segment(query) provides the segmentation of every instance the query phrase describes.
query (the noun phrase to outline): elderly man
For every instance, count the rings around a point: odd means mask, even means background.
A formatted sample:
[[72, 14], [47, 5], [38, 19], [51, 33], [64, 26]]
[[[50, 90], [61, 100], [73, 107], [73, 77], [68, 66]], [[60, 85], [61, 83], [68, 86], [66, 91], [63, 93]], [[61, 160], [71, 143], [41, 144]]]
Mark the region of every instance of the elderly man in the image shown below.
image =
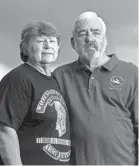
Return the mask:
[[[30, 22], [23, 30], [21, 36], [21, 41], [20, 45], [21, 57], [24, 63], [11, 71], [3, 78], [0, 84], [0, 155], [5, 165], [68, 165], [70, 161], [70, 134], [68, 113], [66, 105], [58, 85], [50, 70], [50, 65], [57, 59], [60, 46], [60, 36], [55, 26], [48, 22], [35, 21], [37, 22]], [[1, 161], [0, 165], [4, 164]]]
[[138, 87], [137, 79], [137, 67], [131, 63], [129, 63], [119, 60], [116, 55], [106, 55], [105, 51], [107, 46], [106, 29], [104, 21], [93, 12], [85, 12], [80, 15], [77, 18], [74, 25], [71, 41], [72, 48], [76, 51], [79, 56], [77, 61], [62, 66], [55, 70], [55, 76], [65, 97], [69, 111], [71, 119], [72, 142], [73, 153], [75, 157], [76, 164], [91, 165], [132, 165], [136, 164], [137, 158], [137, 116], [138, 112], [137, 103], [137, 85]]

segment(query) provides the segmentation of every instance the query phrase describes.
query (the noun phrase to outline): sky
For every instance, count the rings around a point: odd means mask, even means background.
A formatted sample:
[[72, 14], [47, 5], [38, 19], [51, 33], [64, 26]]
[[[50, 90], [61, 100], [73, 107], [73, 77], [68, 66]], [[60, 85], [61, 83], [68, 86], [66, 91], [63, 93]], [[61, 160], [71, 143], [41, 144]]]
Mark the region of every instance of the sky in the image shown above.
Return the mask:
[[107, 54], [115, 53], [119, 58], [123, 60], [132, 62], [138, 66], [138, 0], [0, 0], [0, 48], [1, 52], [0, 57], [0, 79], [8, 72], [15, 67], [21, 64], [19, 45], [20, 43], [20, 36], [23, 28], [28, 22], [37, 20], [44, 21], [48, 21], [53, 23], [58, 29], [61, 35], [63, 43], [58, 61], [56, 62], [56, 66], [71, 62], [77, 59], [79, 57], [76, 53], [72, 48], [70, 44], [70, 39], [74, 21], [79, 14], [85, 11], [94, 11], [103, 19], [106, 24], [107, 28], [107, 37], [108, 39]]

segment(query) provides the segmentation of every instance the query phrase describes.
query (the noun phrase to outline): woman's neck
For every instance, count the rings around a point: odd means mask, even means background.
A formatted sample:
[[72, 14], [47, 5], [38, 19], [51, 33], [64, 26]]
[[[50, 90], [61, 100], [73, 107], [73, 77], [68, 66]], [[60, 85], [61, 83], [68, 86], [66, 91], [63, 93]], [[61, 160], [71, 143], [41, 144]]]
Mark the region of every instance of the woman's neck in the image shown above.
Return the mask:
[[41, 73], [48, 76], [52, 76], [51, 75], [50, 65], [48, 64], [43, 64], [37, 63], [33, 61], [30, 60], [25, 63], [27, 63], [33, 67]]

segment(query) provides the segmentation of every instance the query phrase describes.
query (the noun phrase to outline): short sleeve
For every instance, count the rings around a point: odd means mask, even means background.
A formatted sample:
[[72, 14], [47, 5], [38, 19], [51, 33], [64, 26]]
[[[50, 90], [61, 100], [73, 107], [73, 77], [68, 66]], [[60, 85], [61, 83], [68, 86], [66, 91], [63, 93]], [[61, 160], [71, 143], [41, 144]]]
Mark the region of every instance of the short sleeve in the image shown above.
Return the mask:
[[136, 137], [138, 137], [138, 91], [136, 91], [135, 94], [134, 98], [130, 107], [131, 113], [132, 111], [132, 116], [133, 126], [135, 130]]
[[[138, 91], [139, 93], [138, 88], [138, 72], [135, 72], [134, 83], [134, 91], [132, 103], [130, 104], [129, 109], [131, 112], [132, 118], [131, 116], [133, 125], [135, 136], [135, 149], [136, 165], [138, 165]], [[138, 71], [137, 69], [136, 71]]]
[[132, 104], [131, 102], [130, 108], [132, 115], [133, 126], [134, 126], [136, 137], [138, 137], [138, 69], [139, 68], [135, 67], [134, 72], [133, 76], [134, 74], [134, 89]]
[[1, 81], [0, 84], [0, 122], [2, 122], [8, 126], [13, 128], [16, 130], [20, 127], [22, 123], [25, 116], [29, 110], [31, 99], [29, 87], [28, 83], [26, 79], [21, 79], [21, 77], [14, 75], [7, 74]]
[[135, 153], [136, 161], [136, 165], [138, 165], [138, 156], [139, 158], [138, 153], [138, 91], [136, 91], [133, 101], [131, 105], [130, 109], [132, 112], [132, 120], [134, 129], [135, 137]]

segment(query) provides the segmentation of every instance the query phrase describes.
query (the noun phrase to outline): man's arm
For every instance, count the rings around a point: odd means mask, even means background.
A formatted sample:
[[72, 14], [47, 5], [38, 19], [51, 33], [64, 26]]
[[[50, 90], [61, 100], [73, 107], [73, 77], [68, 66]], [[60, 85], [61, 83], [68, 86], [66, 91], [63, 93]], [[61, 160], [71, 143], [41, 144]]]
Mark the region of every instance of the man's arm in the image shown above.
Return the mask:
[[2, 123], [0, 123], [0, 153], [3, 161], [5, 165], [22, 165], [21, 159], [20, 157], [20, 153], [18, 137], [16, 132], [13, 128], [9, 127]]
[[136, 81], [135, 91], [134, 93], [134, 97], [132, 102], [129, 108], [129, 109], [131, 112], [131, 117], [133, 125], [134, 132], [135, 136], [135, 159], [136, 157], [135, 165], [138, 165], [138, 156], [139, 158], [138, 153], [138, 91], [139, 93], [138, 88], [138, 81]]
[[135, 165], [138, 165], [138, 161], [139, 157], [138, 152], [138, 93], [137, 91], [134, 99], [134, 100], [132, 104], [133, 112], [133, 116], [132, 120], [133, 122], [134, 132], [136, 137], [135, 142], [135, 153], [136, 161]]

